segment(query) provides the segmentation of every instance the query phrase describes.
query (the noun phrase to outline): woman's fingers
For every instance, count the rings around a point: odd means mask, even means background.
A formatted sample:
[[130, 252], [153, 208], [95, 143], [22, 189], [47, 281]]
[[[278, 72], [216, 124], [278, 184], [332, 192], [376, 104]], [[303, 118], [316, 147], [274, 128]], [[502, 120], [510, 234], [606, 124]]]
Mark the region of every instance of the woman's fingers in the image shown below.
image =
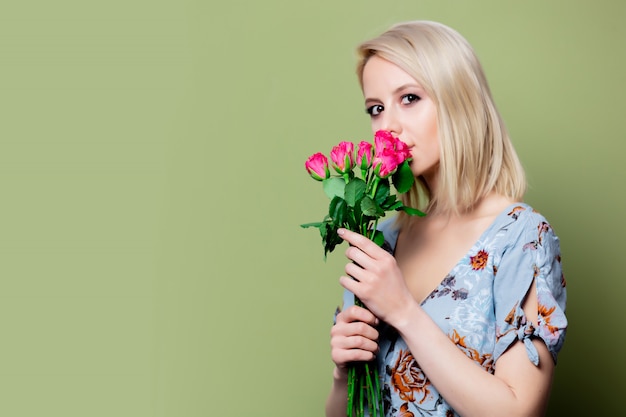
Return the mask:
[[[355, 347], [346, 347], [331, 345], [331, 357], [333, 361], [337, 366], [342, 367], [346, 366], [348, 363], [358, 361], [370, 361], [374, 359], [378, 350], [378, 345], [374, 342], [370, 340], [357, 340], [354, 338]], [[364, 347], [359, 347], [360, 344]]]
[[345, 366], [347, 363], [355, 361], [368, 361], [373, 359], [378, 351], [378, 341], [379, 333], [374, 327], [379, 322], [372, 313], [361, 307], [353, 306], [338, 314], [337, 318], [337, 322], [331, 330], [331, 355], [334, 362], [339, 366]]
[[373, 241], [362, 235], [351, 231], [347, 229], [339, 228], [337, 234], [343, 239], [349, 243], [349, 244], [358, 248], [370, 257], [376, 258], [376, 255], [382, 251], [382, 253], [387, 253], [382, 249], [375, 243]]
[[333, 349], [346, 350], [362, 350], [374, 353], [378, 351], [378, 344], [376, 341], [363, 336], [353, 335], [355, 336], [331, 338], [331, 346]]
[[371, 326], [376, 326], [380, 323], [378, 319], [371, 311], [359, 306], [353, 305], [340, 312], [337, 316], [336, 323], [344, 323], [361, 322], [369, 324]]
[[354, 362], [367, 362], [372, 361], [376, 357], [375, 353], [369, 351], [359, 350], [337, 350], [333, 349], [331, 352], [331, 358], [337, 367], [342, 368], [346, 367], [349, 363]]
[[359, 279], [357, 275], [361, 275], [362, 271], [369, 271], [375, 274], [382, 274], [396, 266], [396, 262], [394, 257], [376, 244], [362, 235], [343, 229], [344, 230], [343, 237], [352, 244], [346, 249], [345, 254], [347, 258], [351, 260], [353, 265], [349, 264], [346, 268], [346, 273], [354, 278]]
[[357, 266], [363, 269], [369, 269], [374, 263], [373, 259], [359, 248], [354, 246], [349, 246], [345, 252], [345, 256], [353, 262]]
[[[355, 322], [351, 323], [337, 323], [331, 330], [331, 339], [336, 338], [338, 339], [343, 338], [362, 338], [374, 341], [378, 339], [379, 334], [377, 330], [369, 324], [361, 322]], [[346, 348], [362, 348], [362, 343], [350, 343], [350, 344], [340, 341], [339, 346]]]
[[[338, 314], [336, 319], [336, 323], [331, 330], [331, 338], [364, 338], [369, 340], [376, 341], [379, 335], [378, 331], [375, 327], [379, 324], [379, 320], [368, 310], [359, 306], [351, 306]], [[341, 341], [340, 346], [344, 347], [357, 348], [361, 347], [360, 342], [354, 342], [348, 343]]]

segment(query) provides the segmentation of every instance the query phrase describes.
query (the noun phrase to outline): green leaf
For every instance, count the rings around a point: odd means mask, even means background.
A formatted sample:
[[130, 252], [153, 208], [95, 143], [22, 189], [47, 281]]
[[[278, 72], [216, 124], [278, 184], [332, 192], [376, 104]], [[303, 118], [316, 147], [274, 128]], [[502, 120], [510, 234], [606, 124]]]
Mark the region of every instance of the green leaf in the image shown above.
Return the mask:
[[324, 224], [320, 225], [319, 230], [322, 240], [323, 245], [326, 239], [327, 231], [327, 223], [322, 223]]
[[345, 187], [345, 198], [346, 202], [350, 207], [354, 207], [358, 204], [365, 194], [366, 190], [366, 182], [359, 178], [353, 178]]
[[381, 248], [384, 243], [384, 237], [383, 233], [377, 230], [374, 232], [374, 236], [370, 239], [373, 241]]
[[403, 209], [404, 206], [402, 202], [400, 201], [396, 201], [395, 203], [387, 207], [385, 207], [385, 209], [390, 211], [393, 210], [399, 210]]
[[379, 205], [380, 205], [382, 209], [387, 211], [392, 210], [390, 207], [397, 203], [396, 196], [394, 195], [389, 195], [381, 204], [379, 201]]
[[345, 221], [349, 230], [354, 230], [352, 231], [358, 230], [358, 226], [357, 219], [355, 215], [355, 211], [352, 209], [348, 208]]
[[359, 203], [351, 210], [351, 214], [355, 221], [355, 227], [350, 229], [353, 230], [360, 230], [360, 225], [362, 224], [363, 220], [363, 215], [361, 207], [361, 204]]
[[398, 193], [403, 193], [408, 192], [411, 188], [413, 184], [415, 179], [409, 165], [409, 161], [404, 161], [397, 170], [392, 176], [392, 182]]
[[334, 227], [338, 228], [342, 226], [346, 218], [347, 212], [347, 205], [344, 199], [337, 196], [333, 198], [329, 207], [329, 214], [332, 223]]
[[390, 188], [389, 181], [386, 179], [382, 179], [379, 183], [374, 197], [375, 201], [380, 205], [389, 197], [390, 193]]
[[343, 242], [343, 239], [340, 238], [337, 233], [337, 229], [333, 224], [327, 223], [325, 229], [323, 242], [324, 246], [324, 258], [326, 259], [327, 255], [333, 251], [337, 245]]
[[423, 217], [427, 214], [417, 209], [410, 207], [403, 206], [403, 207], [399, 209], [405, 212], [410, 215], [416, 215], [422, 217]]
[[346, 184], [343, 178], [337, 177], [331, 177], [323, 180], [323, 188], [325, 193], [330, 200], [337, 196], [338, 197], [344, 198], [344, 193]]
[[324, 224], [324, 222], [313, 222], [311, 223], [301, 224], [300, 227], [305, 228], [314, 227], [318, 228]]
[[366, 195], [361, 202], [361, 209], [363, 214], [367, 216], [378, 217], [384, 216], [385, 213], [373, 199]]

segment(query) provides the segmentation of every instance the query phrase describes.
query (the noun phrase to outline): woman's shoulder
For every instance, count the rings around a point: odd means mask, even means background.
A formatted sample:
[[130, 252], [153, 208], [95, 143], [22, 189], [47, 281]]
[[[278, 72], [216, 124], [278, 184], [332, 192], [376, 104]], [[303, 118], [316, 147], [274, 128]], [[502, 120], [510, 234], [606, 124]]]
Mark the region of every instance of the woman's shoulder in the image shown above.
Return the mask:
[[497, 251], [505, 252], [509, 251], [512, 247], [520, 245], [527, 248], [533, 245], [541, 244], [545, 244], [546, 249], [554, 249], [558, 248], [559, 240], [554, 230], [544, 215], [528, 203], [522, 202], [515, 202], [506, 206], [495, 219], [488, 231], [484, 236], [485, 240], [489, 240], [494, 249], [499, 248]]
[[496, 193], [492, 193], [485, 197], [478, 205], [470, 216], [470, 219], [483, 218], [494, 218], [494, 221], [508, 223], [514, 222], [519, 225], [537, 220], [546, 221], [539, 211], [534, 208], [530, 204], [520, 200], [514, 200]]
[[[507, 208], [505, 212], [501, 215], [499, 223], [495, 230], [494, 240], [503, 252], [517, 253], [521, 256], [527, 255], [535, 258], [557, 256], [560, 254], [560, 240], [556, 232], [545, 216], [532, 206], [526, 203], [516, 203]], [[513, 250], [516, 248], [520, 250]]]
[[513, 225], [520, 229], [540, 229], [551, 228], [547, 218], [540, 212], [529, 204], [522, 202], [518, 202], [511, 205], [505, 210], [506, 214], [506, 218], [509, 224]]

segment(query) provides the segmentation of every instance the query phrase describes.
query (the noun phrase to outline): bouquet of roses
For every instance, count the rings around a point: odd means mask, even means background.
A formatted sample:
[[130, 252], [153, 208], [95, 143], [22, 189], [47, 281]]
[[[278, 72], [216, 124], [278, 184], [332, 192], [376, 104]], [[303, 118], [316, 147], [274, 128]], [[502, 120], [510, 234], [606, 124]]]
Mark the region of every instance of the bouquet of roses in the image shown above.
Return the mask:
[[[324, 249], [324, 258], [343, 241], [337, 234], [338, 228], [345, 228], [366, 236], [380, 246], [385, 242], [381, 232], [377, 230], [378, 221], [390, 211], [403, 211], [411, 215], [425, 215], [421, 211], [404, 205], [391, 191], [391, 184], [399, 194], [410, 190], [414, 182], [414, 177], [409, 165], [411, 159], [409, 150], [407, 145], [387, 131], [380, 130], [375, 133], [374, 144], [364, 141], [359, 143], [355, 154], [355, 145], [350, 142], [341, 142], [330, 151], [330, 165], [327, 157], [320, 152], [309, 157], [304, 166], [312, 178], [322, 182], [324, 192], [330, 200], [328, 213], [321, 222], [302, 224], [303, 228], [313, 227], [319, 229]], [[376, 366], [370, 367], [368, 363], [356, 363], [349, 368], [348, 381], [348, 397], [347, 416], [364, 416], [364, 404], [367, 404], [371, 416], [383, 416], [382, 395]], [[363, 306], [362, 302], [355, 296], [355, 305]], [[360, 172], [360, 177], [354, 174], [355, 169]], [[331, 174], [331, 164], [335, 173]]]

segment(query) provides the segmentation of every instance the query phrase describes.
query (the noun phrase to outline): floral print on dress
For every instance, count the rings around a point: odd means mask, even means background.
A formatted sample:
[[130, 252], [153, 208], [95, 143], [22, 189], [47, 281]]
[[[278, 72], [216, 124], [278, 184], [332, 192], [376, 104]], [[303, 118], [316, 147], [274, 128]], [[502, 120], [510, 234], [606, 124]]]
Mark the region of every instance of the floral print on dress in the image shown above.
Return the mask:
[[[558, 237], [546, 219], [525, 203], [517, 203], [508, 207], [499, 215], [468, 252], [421, 304], [424, 310], [459, 349], [487, 372], [493, 373], [498, 359], [514, 342], [524, 342], [529, 360], [538, 365], [539, 358], [531, 339], [543, 340], [555, 361], [564, 341], [567, 324], [565, 313], [566, 295]], [[378, 362], [386, 417], [458, 416], [420, 368], [405, 342], [393, 328], [383, 323], [380, 328]], [[534, 282], [537, 291], [538, 309], [538, 323], [533, 323], [527, 319], [522, 306], [526, 295]], [[395, 247], [398, 231], [390, 220], [379, 225], [392, 252]], [[343, 301], [352, 299], [351, 293], [347, 292]]]
[[410, 352], [401, 349], [398, 354], [398, 358], [391, 371], [391, 384], [395, 391], [402, 400], [410, 402], [417, 402], [421, 405], [430, 395], [430, 383], [424, 374], [418, 366], [415, 360]]
[[455, 344], [458, 348], [465, 352], [466, 355], [475, 362], [482, 366], [488, 373], [493, 373], [494, 369], [494, 363], [493, 365], [492, 355], [488, 353], [482, 354], [476, 349], [467, 346], [465, 341], [465, 337], [461, 337], [457, 331], [453, 329], [453, 334], [449, 337]]
[[415, 417], [415, 414], [410, 411], [408, 407], [409, 407], [408, 403], [403, 403], [400, 407], [400, 409], [398, 413], [398, 417]]
[[449, 295], [455, 300], [462, 300], [466, 298], [468, 294], [468, 290], [464, 288], [455, 289], [456, 281], [455, 276], [447, 275], [442, 282], [439, 287], [434, 290], [428, 297], [431, 298], [440, 297]]
[[485, 268], [486, 267], [489, 256], [489, 254], [484, 250], [480, 250], [475, 256], [471, 256], [470, 258], [470, 262], [473, 270], [481, 270]]
[[516, 205], [507, 215], [509, 216], [515, 220], [519, 217], [519, 214], [525, 210], [525, 208], [519, 205]]

